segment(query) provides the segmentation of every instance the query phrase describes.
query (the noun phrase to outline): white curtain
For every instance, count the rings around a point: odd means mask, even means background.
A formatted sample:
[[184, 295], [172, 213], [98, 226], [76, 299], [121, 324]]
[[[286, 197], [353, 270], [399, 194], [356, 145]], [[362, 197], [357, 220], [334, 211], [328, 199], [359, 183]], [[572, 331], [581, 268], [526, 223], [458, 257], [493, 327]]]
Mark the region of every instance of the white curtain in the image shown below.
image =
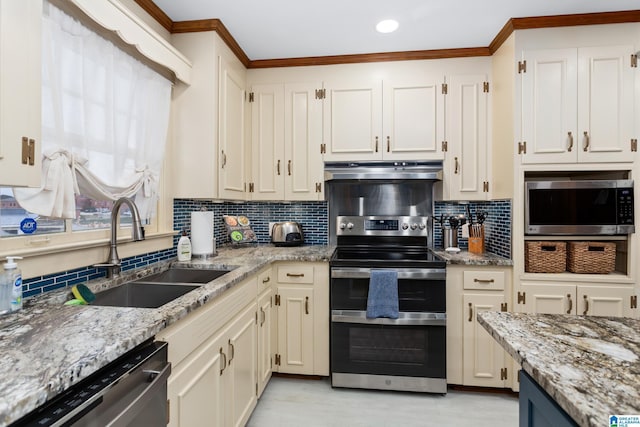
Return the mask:
[[143, 219], [151, 219], [155, 214], [158, 196], [158, 185], [164, 153], [169, 118], [171, 82], [50, 4], [46, 2], [43, 20], [43, 61], [42, 126], [43, 172], [41, 189], [14, 189], [15, 196], [24, 209], [45, 216], [64, 218], [75, 218], [75, 192], [100, 200], [115, 200], [121, 197], [133, 197]]

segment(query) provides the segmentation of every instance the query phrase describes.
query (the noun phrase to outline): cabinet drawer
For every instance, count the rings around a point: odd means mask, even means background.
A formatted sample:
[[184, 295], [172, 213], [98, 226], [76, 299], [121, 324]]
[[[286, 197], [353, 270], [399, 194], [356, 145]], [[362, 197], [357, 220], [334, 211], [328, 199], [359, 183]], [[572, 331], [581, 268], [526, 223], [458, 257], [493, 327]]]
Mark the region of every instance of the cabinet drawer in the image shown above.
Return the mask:
[[463, 278], [463, 289], [468, 290], [504, 290], [505, 286], [505, 281], [504, 272], [498, 271], [481, 271], [475, 270], [473, 271], [464, 271]]
[[314, 284], [314, 269], [313, 265], [297, 264], [286, 264], [277, 266], [277, 278], [279, 283]]

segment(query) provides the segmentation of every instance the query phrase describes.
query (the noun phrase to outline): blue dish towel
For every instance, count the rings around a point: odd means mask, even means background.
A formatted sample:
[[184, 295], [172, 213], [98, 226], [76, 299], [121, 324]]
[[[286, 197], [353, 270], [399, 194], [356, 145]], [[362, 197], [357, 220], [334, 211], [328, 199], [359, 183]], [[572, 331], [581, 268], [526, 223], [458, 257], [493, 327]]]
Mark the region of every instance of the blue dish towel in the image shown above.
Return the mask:
[[398, 292], [398, 280], [396, 271], [384, 270], [371, 270], [367, 304], [367, 318], [374, 318], [385, 317], [394, 319], [398, 318], [399, 311]]

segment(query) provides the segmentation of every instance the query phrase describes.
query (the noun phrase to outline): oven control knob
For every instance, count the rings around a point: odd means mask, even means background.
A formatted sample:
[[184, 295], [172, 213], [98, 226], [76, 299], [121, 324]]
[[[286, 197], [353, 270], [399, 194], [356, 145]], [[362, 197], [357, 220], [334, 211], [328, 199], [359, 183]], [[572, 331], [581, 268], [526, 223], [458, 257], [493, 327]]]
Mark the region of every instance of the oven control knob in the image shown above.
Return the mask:
[[410, 226], [406, 223], [403, 223], [401, 227], [403, 230], [407, 230], [409, 227]]
[[344, 223], [340, 223], [339, 227], [342, 231], [343, 230], [346, 228], [346, 224]]
[[347, 228], [350, 230], [354, 228], [354, 224], [350, 222], [350, 223], [347, 224]]
[[411, 224], [411, 228], [412, 230], [416, 230], [418, 226], [416, 223], [412, 223], [414, 224]]
[[420, 223], [419, 225], [418, 223], [418, 227], [420, 230], [424, 230], [426, 227], [426, 225], [424, 223]]

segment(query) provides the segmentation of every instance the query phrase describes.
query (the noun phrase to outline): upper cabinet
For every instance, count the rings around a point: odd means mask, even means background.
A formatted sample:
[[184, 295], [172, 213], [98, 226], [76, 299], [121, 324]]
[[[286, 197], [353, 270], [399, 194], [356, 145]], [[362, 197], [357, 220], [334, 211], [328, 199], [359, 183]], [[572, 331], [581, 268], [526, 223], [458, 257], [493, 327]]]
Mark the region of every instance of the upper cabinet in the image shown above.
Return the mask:
[[425, 80], [409, 81], [377, 80], [337, 81], [326, 84], [326, 97], [324, 105], [324, 161], [412, 160], [441, 160], [444, 156], [440, 148], [444, 133], [444, 96], [442, 92], [443, 79]]
[[489, 196], [488, 139], [489, 132], [488, 119], [489, 91], [489, 81], [485, 74], [471, 75], [447, 76], [446, 123], [446, 149], [444, 166], [443, 189], [443, 198], [447, 200], [487, 200]]
[[519, 66], [522, 89], [522, 141], [517, 145], [523, 164], [543, 163], [547, 164], [584, 162], [595, 163], [618, 162], [633, 162], [636, 156], [637, 141], [634, 135], [634, 83], [635, 75], [633, 46], [603, 46], [557, 49], [525, 50]]
[[238, 200], [244, 200], [246, 179], [245, 170], [245, 117], [244, 113], [245, 105], [245, 77], [237, 72], [227, 63], [226, 58], [219, 56], [219, 94], [218, 129], [219, 197], [223, 199]]
[[0, 1], [0, 186], [23, 186], [36, 187], [40, 185], [41, 169], [41, 68], [42, 0]]
[[322, 83], [288, 83], [286, 84], [257, 84], [252, 86], [249, 98], [251, 106], [251, 126], [252, 172], [249, 187], [251, 200], [319, 200], [323, 198], [323, 164], [321, 155], [322, 133]]

